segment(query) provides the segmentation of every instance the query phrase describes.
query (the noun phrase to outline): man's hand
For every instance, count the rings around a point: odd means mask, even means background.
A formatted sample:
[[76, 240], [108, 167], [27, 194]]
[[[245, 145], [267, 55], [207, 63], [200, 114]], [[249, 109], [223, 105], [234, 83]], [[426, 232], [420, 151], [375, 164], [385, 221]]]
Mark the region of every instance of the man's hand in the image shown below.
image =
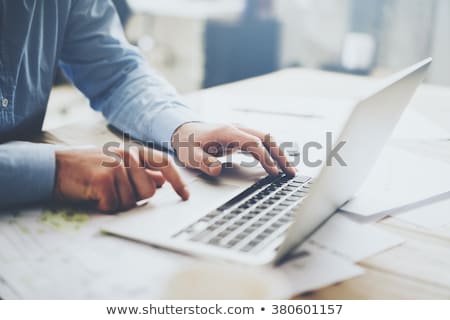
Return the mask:
[[142, 147], [138, 151], [134, 149], [130, 151], [125, 151], [121, 149], [114, 149], [113, 153], [114, 157], [107, 156], [99, 150], [81, 151], [56, 151], [56, 178], [54, 195], [57, 200], [66, 201], [90, 201], [95, 203], [98, 210], [105, 212], [114, 212], [135, 207], [137, 202], [152, 197], [158, 188], [168, 181], [181, 198], [186, 201], [189, 197], [189, 193], [174, 164], [167, 156], [159, 151]]
[[172, 138], [172, 145], [175, 150], [180, 161], [190, 168], [199, 169], [205, 173], [212, 176], [218, 176], [221, 172], [221, 163], [215, 158], [240, 150], [248, 152], [255, 157], [269, 174], [274, 175], [278, 174], [280, 169], [290, 175], [296, 175], [296, 169], [289, 164], [288, 160], [271, 136], [248, 128], [241, 128], [230, 125], [222, 125], [194, 122], [185, 124], [176, 130]]

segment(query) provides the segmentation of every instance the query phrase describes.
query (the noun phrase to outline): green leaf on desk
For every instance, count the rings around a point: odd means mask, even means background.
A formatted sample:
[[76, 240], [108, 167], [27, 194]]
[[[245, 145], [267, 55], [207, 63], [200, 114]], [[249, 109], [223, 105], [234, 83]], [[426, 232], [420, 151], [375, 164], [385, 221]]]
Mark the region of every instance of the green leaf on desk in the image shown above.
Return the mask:
[[52, 209], [45, 209], [40, 217], [40, 222], [51, 226], [56, 229], [71, 228], [76, 230], [80, 229], [82, 225], [86, 224], [89, 220], [89, 215], [83, 212], [76, 211], [71, 209], [58, 209], [60, 210]]

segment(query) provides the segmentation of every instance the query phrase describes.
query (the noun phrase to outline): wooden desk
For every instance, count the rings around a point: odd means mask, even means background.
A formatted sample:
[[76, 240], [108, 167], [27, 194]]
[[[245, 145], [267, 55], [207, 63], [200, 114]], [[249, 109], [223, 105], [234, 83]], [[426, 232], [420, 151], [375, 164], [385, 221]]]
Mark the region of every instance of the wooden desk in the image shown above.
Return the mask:
[[[379, 223], [381, 227], [406, 239], [406, 244], [365, 260], [359, 264], [367, 270], [365, 275], [317, 291], [304, 294], [298, 297], [306, 299], [450, 299], [450, 232], [433, 232], [402, 223], [395, 219], [389, 218]], [[201, 111], [204, 106], [205, 95], [216, 93], [223, 95], [237, 95], [241, 94], [252, 95], [299, 95], [333, 97], [347, 97], [357, 95], [370, 79], [301, 69], [292, 69], [262, 77], [214, 88], [191, 94], [185, 97], [187, 102]], [[450, 131], [450, 88], [423, 85], [418, 91], [411, 106]], [[79, 129], [80, 125], [69, 128], [53, 130], [53, 135], [66, 142], [93, 143], [100, 145], [112, 137], [103, 124]], [[207, 99], [209, 104], [213, 103], [212, 99]], [[83, 137], [78, 134], [84, 132]]]

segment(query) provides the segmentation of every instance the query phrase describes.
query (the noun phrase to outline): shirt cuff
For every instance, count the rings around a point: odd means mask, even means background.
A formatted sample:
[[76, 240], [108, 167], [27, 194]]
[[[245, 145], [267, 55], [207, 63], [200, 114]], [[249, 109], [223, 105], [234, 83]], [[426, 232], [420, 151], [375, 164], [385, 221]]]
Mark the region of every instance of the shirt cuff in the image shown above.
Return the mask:
[[150, 136], [154, 142], [158, 144], [165, 149], [170, 151], [174, 151], [171, 144], [172, 136], [177, 129], [182, 125], [191, 122], [197, 122], [202, 121], [200, 116], [188, 107], [181, 104], [177, 104], [168, 106], [161, 110], [152, 120], [150, 127]]
[[7, 158], [0, 157], [0, 161], [2, 181], [8, 181], [8, 183], [0, 187], [2, 193], [0, 196], [2, 204], [7, 206], [14, 205], [36, 203], [48, 200], [52, 197], [55, 180], [55, 147], [51, 145], [27, 143], [10, 144], [1, 146], [6, 150], [5, 154]]

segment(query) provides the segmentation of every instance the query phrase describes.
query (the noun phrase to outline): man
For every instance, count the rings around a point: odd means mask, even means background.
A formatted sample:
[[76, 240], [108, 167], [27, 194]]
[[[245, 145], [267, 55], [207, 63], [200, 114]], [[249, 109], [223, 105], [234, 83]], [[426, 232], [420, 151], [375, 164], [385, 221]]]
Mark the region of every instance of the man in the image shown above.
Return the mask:
[[[110, 0], [0, 0], [0, 140], [9, 141], [36, 133], [41, 130], [54, 72], [59, 63], [68, 77], [89, 99], [92, 107], [103, 114], [110, 124], [133, 137], [168, 147], [186, 166], [199, 169], [212, 176], [220, 175], [221, 168], [214, 156], [240, 149], [251, 152], [270, 174], [277, 174], [280, 168], [291, 174], [295, 174], [280, 150], [273, 142], [264, 139], [264, 134], [245, 128], [199, 122], [196, 114], [180, 102], [174, 89], [147, 66], [139, 52], [126, 41], [115, 9]], [[122, 160], [118, 165], [107, 166], [111, 159], [100, 150], [85, 151], [73, 151], [57, 149], [53, 146], [38, 144], [0, 144], [0, 205], [7, 206], [45, 201], [52, 198], [63, 201], [92, 201], [100, 211], [110, 212], [129, 209], [135, 206], [137, 201], [151, 197], [166, 180], [184, 201], [189, 198], [189, 193], [172, 162], [158, 150], [145, 150], [138, 153], [117, 149], [113, 153]]]

